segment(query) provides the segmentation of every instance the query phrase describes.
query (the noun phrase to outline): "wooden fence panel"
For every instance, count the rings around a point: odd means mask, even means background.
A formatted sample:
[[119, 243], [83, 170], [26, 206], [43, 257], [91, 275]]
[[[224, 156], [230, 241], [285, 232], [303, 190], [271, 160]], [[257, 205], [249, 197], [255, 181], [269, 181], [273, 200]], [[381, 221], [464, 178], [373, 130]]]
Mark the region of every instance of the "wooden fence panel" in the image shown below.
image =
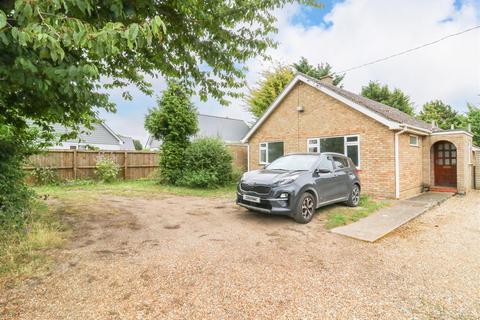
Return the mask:
[[49, 168], [55, 171], [60, 180], [83, 179], [95, 178], [95, 166], [98, 159], [105, 157], [112, 159], [120, 168], [119, 178], [124, 179], [139, 179], [149, 177], [158, 166], [158, 153], [147, 151], [94, 151], [72, 150], [51, 150], [32, 156], [29, 160], [25, 168], [28, 172], [37, 167]]
[[[90, 179], [95, 177], [95, 166], [97, 161], [102, 157], [106, 157], [114, 160], [120, 168], [119, 178], [124, 179], [139, 179], [152, 177], [154, 171], [158, 168], [159, 156], [158, 152], [144, 151], [96, 151], [74, 150], [49, 150], [37, 155], [32, 156], [29, 160], [25, 170], [30, 171], [37, 167], [49, 168], [55, 171], [60, 180], [85, 179]], [[227, 144], [228, 149], [230, 150], [233, 156], [233, 165], [241, 170], [245, 171], [247, 167], [247, 149], [246, 145], [238, 144]]]

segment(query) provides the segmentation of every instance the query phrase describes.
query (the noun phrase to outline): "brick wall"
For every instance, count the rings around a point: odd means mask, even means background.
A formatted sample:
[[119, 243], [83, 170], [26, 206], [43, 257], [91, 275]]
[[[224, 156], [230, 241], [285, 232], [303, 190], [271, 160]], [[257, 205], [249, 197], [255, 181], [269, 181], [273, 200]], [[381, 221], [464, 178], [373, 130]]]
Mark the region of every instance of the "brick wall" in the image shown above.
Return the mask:
[[229, 149], [231, 153], [233, 158], [232, 161], [232, 165], [237, 168], [243, 171], [247, 171], [248, 159], [248, 146], [245, 144], [226, 144], [227, 148]]
[[[285, 154], [295, 152], [307, 152], [307, 139], [312, 138], [351, 135], [360, 135], [360, 176], [362, 183], [363, 191], [376, 197], [389, 198], [395, 197], [395, 167], [394, 144], [394, 133], [385, 126], [308, 85], [299, 82], [290, 92], [249, 140], [250, 148], [250, 170], [262, 167], [259, 163], [259, 142], [266, 142], [283, 141]], [[406, 188], [411, 188], [417, 181], [407, 183]], [[304, 112], [297, 112], [297, 106], [303, 106]], [[405, 162], [410, 166], [410, 161], [406, 157]], [[415, 167], [415, 172], [422, 171]]]
[[476, 167], [475, 174], [476, 172], [475, 180], [476, 188], [480, 190], [480, 151], [476, 151], [478, 152], [475, 152], [476, 157], [476, 161], [475, 165]]
[[422, 165], [424, 137], [417, 135], [418, 139], [418, 146], [414, 146], [410, 145], [410, 133], [400, 134], [399, 141], [399, 150], [400, 172], [400, 198], [407, 198], [418, 194], [422, 191], [423, 181], [423, 169]]

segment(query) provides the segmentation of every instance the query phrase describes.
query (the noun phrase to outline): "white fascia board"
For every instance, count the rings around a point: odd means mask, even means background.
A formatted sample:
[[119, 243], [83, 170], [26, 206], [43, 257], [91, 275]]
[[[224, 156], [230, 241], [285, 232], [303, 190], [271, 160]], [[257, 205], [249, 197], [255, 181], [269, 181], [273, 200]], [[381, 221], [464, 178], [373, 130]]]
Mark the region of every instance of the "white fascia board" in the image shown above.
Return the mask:
[[433, 132], [432, 135], [441, 135], [458, 134], [464, 134], [468, 136], [473, 137], [473, 134], [469, 132], [461, 130], [457, 130], [453, 131], [445, 131]]
[[301, 80], [301, 76], [297, 74], [290, 82], [282, 92], [274, 101], [270, 106], [264, 113], [260, 118], [249, 131], [246, 135], [242, 140], [243, 143], [247, 143], [252, 134], [257, 130], [274, 110], [280, 103], [295, 85], [297, 82]]
[[369, 109], [324, 87], [302, 75], [296, 75], [292, 80], [262, 116], [249, 131], [242, 141], [243, 143], [247, 143], [249, 139], [252, 135], [263, 123], [290, 91], [295, 86], [297, 82], [301, 81], [315, 88], [337, 100], [340, 101], [356, 110], [381, 123], [393, 130], [399, 130], [400, 128], [399, 123], [388, 119]]
[[405, 132], [414, 133], [412, 134], [422, 135], [426, 136], [431, 134], [431, 132], [432, 131], [421, 128], [404, 124], [399, 125], [407, 131]]
[[124, 144], [124, 141], [110, 128], [109, 128], [104, 121], [101, 121], [101, 125], [105, 127], [104, 128], [118, 140], [120, 144]]

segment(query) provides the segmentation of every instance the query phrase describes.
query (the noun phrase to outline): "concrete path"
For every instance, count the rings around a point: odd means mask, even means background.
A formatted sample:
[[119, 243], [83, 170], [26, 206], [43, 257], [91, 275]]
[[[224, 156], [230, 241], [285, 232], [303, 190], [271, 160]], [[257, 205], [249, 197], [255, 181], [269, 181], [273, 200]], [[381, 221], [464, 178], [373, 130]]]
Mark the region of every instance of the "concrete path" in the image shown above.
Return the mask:
[[379, 210], [369, 216], [348, 225], [332, 229], [331, 232], [338, 234], [365, 241], [373, 242], [379, 239], [411, 220], [446, 200], [454, 195], [453, 193], [446, 193], [428, 192], [409, 199], [396, 201], [393, 205]]

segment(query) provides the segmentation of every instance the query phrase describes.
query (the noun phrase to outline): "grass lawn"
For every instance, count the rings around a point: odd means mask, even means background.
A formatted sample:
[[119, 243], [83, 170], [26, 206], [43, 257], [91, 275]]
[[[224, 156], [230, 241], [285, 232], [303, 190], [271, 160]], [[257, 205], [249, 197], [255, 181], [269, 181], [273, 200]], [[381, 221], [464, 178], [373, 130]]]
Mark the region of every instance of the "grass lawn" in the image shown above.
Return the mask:
[[62, 246], [70, 231], [61, 222], [59, 215], [45, 204], [36, 200], [32, 203], [30, 220], [24, 230], [8, 230], [0, 229], [0, 288], [4, 285], [12, 284], [16, 281], [31, 276], [37, 276], [47, 272], [52, 260], [46, 253], [47, 250]]
[[358, 207], [346, 207], [336, 206], [330, 210], [327, 214], [326, 228], [329, 229], [355, 222], [362, 218], [366, 217], [372, 213], [383, 207], [388, 206], [388, 202], [384, 201], [379, 201], [375, 200], [368, 196], [362, 194]]
[[85, 197], [87, 192], [91, 196], [95, 197], [95, 194], [108, 194], [126, 196], [146, 196], [158, 193], [168, 193], [177, 195], [207, 197], [234, 197], [236, 188], [236, 184], [233, 183], [226, 186], [214, 189], [191, 188], [168, 185], [163, 185], [154, 180], [133, 180], [119, 181], [111, 183], [100, 183], [88, 180], [82, 181], [80, 180], [58, 185], [54, 185], [35, 187], [34, 190], [40, 195], [47, 195], [59, 198], [69, 197], [68, 198], [76, 197], [75, 193], [78, 193], [78, 196]]

